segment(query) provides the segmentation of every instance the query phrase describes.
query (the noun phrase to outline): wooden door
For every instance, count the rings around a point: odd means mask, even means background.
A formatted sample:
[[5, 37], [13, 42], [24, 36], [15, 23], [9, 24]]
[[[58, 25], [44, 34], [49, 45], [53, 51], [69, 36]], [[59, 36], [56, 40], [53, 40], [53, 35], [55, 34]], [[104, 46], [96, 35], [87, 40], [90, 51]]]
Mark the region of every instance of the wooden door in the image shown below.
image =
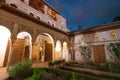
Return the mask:
[[94, 58], [94, 62], [97, 63], [104, 63], [105, 61], [105, 54], [104, 45], [95, 45], [93, 46], [92, 46]]
[[29, 59], [29, 55], [30, 51], [29, 50], [29, 46], [26, 46], [24, 52], [24, 58]]
[[24, 49], [24, 44], [25, 40], [23, 39], [16, 39], [16, 40], [13, 45], [12, 51], [11, 62], [9, 63], [14, 64], [22, 60]]
[[6, 52], [4, 60], [3, 67], [6, 67], [8, 62], [9, 53], [10, 49], [10, 39], [7, 44]]
[[50, 43], [46, 43], [45, 46], [45, 61], [52, 61], [52, 44]]

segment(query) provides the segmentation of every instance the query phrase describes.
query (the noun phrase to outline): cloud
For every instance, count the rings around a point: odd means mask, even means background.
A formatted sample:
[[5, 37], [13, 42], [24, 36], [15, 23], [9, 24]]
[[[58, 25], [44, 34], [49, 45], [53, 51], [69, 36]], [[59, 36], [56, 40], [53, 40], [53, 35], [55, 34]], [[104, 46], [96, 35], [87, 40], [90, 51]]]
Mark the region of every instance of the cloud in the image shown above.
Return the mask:
[[76, 29], [78, 25], [80, 25], [84, 27], [89, 27], [99, 25], [104, 23], [104, 22], [108, 23], [106, 22], [111, 22], [114, 17], [116, 16], [120, 16], [120, 0], [73, 0], [75, 1], [71, 0], [45, 0], [48, 2], [61, 13], [63, 14], [61, 15], [64, 15], [67, 20], [67, 24], [71, 30]]

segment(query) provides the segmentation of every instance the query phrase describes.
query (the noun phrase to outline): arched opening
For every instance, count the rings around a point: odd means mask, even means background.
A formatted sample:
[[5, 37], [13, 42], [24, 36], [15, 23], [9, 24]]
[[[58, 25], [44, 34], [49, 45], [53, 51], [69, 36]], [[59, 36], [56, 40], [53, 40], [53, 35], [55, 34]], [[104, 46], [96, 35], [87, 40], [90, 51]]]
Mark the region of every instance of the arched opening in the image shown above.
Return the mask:
[[18, 32], [17, 38], [13, 44], [13, 50], [11, 64], [13, 64], [20, 61], [24, 58], [31, 59], [32, 51], [32, 43], [31, 39], [32, 41], [31, 35], [27, 32], [20, 32], [19, 34]]
[[16, 5], [11, 3], [10, 6], [14, 8], [18, 8], [17, 7]]
[[66, 60], [67, 61], [69, 61], [70, 57], [69, 53], [68, 50], [69, 52], [67, 42], [64, 42], [63, 45], [62, 54], [62, 58]]
[[35, 62], [40, 62], [43, 61], [41, 62], [46, 61], [50, 61], [54, 60], [54, 41], [52, 37], [52, 36], [47, 33], [43, 33], [43, 34], [38, 35], [35, 41], [35, 43], [33, 47], [33, 55], [32, 55], [34, 63]]
[[29, 54], [30, 52], [29, 47], [30, 49], [29, 45], [27, 46], [25, 46], [24, 54], [24, 58], [29, 59]]
[[34, 17], [34, 14], [32, 13], [30, 13], [30, 16]]
[[40, 22], [41, 18], [38, 16], [37, 17], [37, 18]]
[[61, 59], [62, 55], [61, 54], [61, 49], [62, 51], [61, 47], [61, 43], [60, 40], [57, 40], [55, 50], [55, 60], [57, 60]]
[[9, 30], [5, 27], [0, 25], [0, 67], [8, 66], [7, 65], [9, 60], [8, 57], [9, 59], [10, 49], [10, 44], [11, 46], [10, 41], [11, 41], [10, 38], [11, 34]]

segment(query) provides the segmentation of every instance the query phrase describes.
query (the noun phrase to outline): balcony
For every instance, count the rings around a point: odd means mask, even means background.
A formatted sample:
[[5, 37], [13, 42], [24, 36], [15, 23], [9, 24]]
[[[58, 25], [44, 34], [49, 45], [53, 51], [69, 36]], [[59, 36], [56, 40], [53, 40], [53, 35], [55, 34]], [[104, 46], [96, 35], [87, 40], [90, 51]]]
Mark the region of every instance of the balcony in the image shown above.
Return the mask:
[[52, 19], [57, 20], [56, 16], [57, 14], [55, 11], [48, 7], [47, 13]]
[[37, 0], [30, 0], [29, 3], [30, 6], [39, 11], [43, 13], [45, 12], [44, 9], [44, 5], [46, 5], [42, 2]]

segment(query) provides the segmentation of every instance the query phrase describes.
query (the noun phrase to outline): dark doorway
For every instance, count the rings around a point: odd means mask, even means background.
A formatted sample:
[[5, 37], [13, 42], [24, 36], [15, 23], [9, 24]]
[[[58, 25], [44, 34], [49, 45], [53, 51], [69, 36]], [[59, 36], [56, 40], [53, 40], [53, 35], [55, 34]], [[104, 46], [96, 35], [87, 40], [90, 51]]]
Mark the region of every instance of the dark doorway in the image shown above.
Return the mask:
[[46, 43], [45, 46], [45, 61], [52, 61], [52, 44], [50, 43]]

